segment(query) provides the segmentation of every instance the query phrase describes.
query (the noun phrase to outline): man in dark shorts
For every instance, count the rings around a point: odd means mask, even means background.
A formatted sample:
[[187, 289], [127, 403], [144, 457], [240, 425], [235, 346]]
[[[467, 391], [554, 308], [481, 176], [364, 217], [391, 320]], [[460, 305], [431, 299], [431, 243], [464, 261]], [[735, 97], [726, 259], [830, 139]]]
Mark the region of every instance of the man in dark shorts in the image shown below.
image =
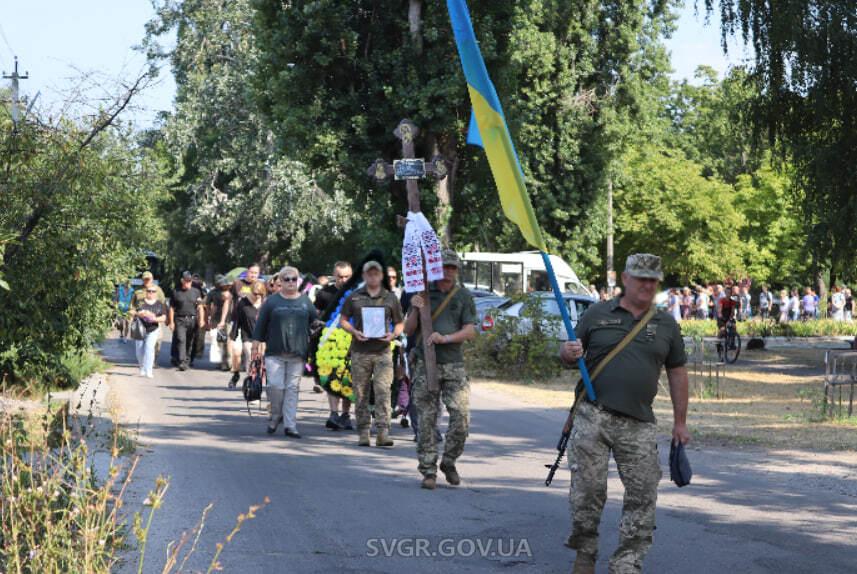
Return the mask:
[[229, 331], [230, 323], [229, 318], [231, 309], [230, 304], [232, 296], [230, 289], [232, 284], [222, 275], [216, 275], [215, 280], [215, 286], [206, 297], [208, 329], [217, 331], [222, 340], [216, 339], [210, 343], [221, 347], [221, 370], [229, 371], [229, 351], [226, 338]]
[[192, 285], [193, 276], [188, 270], [182, 273], [180, 287], [175, 290], [171, 299], [169, 314], [169, 324], [173, 334], [172, 344], [175, 350], [175, 357], [178, 369], [182, 372], [188, 368], [195, 335], [198, 330], [205, 326], [200, 323], [203, 319], [203, 297], [201, 292]]

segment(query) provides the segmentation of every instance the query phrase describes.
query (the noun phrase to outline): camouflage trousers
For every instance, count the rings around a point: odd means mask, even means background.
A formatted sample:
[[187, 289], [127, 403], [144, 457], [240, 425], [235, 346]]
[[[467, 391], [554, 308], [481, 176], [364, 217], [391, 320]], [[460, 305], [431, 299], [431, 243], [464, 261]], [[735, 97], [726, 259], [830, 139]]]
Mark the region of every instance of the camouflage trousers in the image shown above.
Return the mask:
[[371, 390], [374, 389], [374, 402], [375, 424], [377, 429], [389, 429], [391, 400], [390, 395], [393, 378], [392, 352], [388, 349], [379, 353], [368, 353], [352, 352], [351, 361], [351, 371], [354, 392], [356, 396], [355, 412], [358, 430], [368, 429], [371, 425], [371, 417], [369, 405]]
[[641, 572], [643, 558], [652, 544], [658, 484], [662, 475], [658, 458], [655, 424], [607, 412], [586, 401], [581, 401], [576, 414], [569, 445], [569, 463], [571, 471], [571, 485], [569, 498], [572, 523], [572, 531], [566, 544], [582, 553], [598, 555], [598, 529], [607, 494], [608, 460], [612, 451], [625, 491], [619, 533], [619, 546], [610, 560], [609, 572], [618, 574]]
[[412, 399], [417, 407], [418, 419], [417, 453], [418, 457], [418, 469], [423, 476], [435, 476], [437, 471], [438, 452], [436, 434], [439, 404], [439, 399], [443, 401], [449, 414], [449, 424], [444, 443], [443, 462], [453, 464], [462, 454], [469, 429], [469, 405], [470, 387], [463, 363], [437, 364], [440, 391], [430, 391], [427, 387], [424, 361], [417, 359], [412, 372], [414, 379], [412, 393]]

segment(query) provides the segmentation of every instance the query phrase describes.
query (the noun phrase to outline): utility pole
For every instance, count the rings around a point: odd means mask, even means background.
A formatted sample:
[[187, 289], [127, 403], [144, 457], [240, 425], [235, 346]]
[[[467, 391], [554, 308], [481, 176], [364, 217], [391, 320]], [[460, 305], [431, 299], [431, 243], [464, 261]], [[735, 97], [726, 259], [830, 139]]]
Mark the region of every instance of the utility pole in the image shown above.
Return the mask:
[[3, 74], [3, 79], [7, 79], [11, 80], [12, 97], [11, 106], [11, 114], [13, 122], [13, 126], [17, 128], [20, 117], [19, 104], [19, 80], [28, 79], [29, 77], [28, 72], [21, 76], [18, 71], [18, 59], [16, 55], [14, 58], [14, 70], [11, 75]]
[[607, 186], [607, 229], [606, 252], [606, 275], [608, 287], [611, 289], [616, 286], [616, 275], [614, 267], [614, 250], [613, 239], [614, 235], [613, 224], [613, 186], [612, 177], [608, 177]]

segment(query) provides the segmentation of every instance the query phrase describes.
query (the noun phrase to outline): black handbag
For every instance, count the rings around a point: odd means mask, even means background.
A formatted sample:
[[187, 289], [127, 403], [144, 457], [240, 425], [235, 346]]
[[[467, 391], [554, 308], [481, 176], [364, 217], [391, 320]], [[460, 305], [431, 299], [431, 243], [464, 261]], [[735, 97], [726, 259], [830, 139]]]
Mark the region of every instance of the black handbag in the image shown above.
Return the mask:
[[129, 334], [132, 340], [144, 340], [148, 333], [145, 323], [138, 317], [135, 317], [130, 326], [129, 330]]
[[228, 341], [228, 335], [225, 329], [217, 329], [216, 339], [218, 343], [224, 343]]
[[261, 400], [263, 388], [265, 381], [266, 375], [263, 362], [260, 358], [252, 361], [248, 376], [244, 379], [242, 387], [243, 396], [248, 403], [257, 400]]

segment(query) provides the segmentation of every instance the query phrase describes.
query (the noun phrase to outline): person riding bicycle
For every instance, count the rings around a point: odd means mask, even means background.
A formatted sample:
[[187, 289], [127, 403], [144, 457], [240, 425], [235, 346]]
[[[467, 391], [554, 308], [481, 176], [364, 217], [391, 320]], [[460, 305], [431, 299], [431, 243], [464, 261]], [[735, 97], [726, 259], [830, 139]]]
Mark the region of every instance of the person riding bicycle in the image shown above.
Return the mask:
[[[730, 321], [735, 320], [740, 300], [740, 291], [738, 285], [733, 285], [729, 291], [729, 295], [724, 295], [718, 302], [718, 316], [717, 320], [718, 328], [718, 337], [723, 340], [726, 336], [726, 328]], [[718, 352], [722, 344], [718, 342]]]

